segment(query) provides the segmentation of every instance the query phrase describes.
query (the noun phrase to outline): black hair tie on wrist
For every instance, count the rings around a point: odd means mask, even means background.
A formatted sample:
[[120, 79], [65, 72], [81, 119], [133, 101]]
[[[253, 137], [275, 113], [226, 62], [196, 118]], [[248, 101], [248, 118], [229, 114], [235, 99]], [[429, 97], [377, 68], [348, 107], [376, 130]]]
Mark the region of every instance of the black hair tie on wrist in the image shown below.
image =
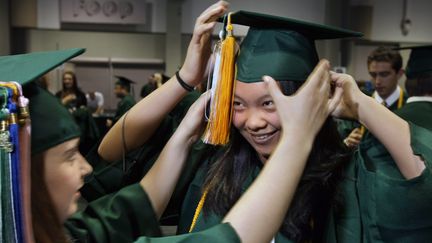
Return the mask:
[[194, 89], [194, 87], [189, 85], [190, 84], [188, 84], [180, 77], [179, 72], [178, 70], [175, 74], [177, 79], [179, 83], [183, 88], [189, 92], [193, 91]]

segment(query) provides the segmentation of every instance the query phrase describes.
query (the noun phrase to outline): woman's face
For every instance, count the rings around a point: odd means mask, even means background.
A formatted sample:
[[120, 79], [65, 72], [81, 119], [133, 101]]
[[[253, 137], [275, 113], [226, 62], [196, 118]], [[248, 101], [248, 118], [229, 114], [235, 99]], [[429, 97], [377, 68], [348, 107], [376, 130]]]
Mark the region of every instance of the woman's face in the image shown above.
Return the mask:
[[49, 194], [53, 201], [57, 213], [60, 218], [60, 222], [64, 222], [67, 218], [77, 210], [77, 201], [80, 196], [79, 190], [84, 184], [84, 177], [92, 171], [92, 168], [78, 150], [79, 139], [77, 138], [65, 142], [49, 149], [45, 153], [44, 157], [45, 165], [45, 182], [47, 186]]
[[264, 82], [246, 83], [236, 81], [234, 104], [233, 125], [238, 129], [243, 137], [248, 141], [258, 154], [262, 162], [266, 161], [276, 146], [279, 140], [281, 132], [281, 126], [279, 118], [277, 114], [276, 108]]
[[65, 88], [67, 89], [71, 89], [73, 86], [73, 81], [74, 83], [72, 75], [68, 73], [65, 73], [63, 76], [63, 83]]

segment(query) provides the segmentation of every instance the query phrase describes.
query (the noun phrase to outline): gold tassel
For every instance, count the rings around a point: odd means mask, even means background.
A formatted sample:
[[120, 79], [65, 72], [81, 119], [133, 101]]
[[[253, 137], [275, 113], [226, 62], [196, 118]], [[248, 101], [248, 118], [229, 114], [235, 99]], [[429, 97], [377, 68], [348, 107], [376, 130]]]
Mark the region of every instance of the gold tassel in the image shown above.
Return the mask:
[[236, 44], [235, 39], [232, 33], [233, 28], [231, 24], [231, 12], [228, 15], [228, 20], [226, 28], [227, 34], [226, 38], [222, 41], [220, 49], [220, 64], [219, 68], [215, 68], [219, 73], [215, 74], [218, 78], [214, 84], [213, 91], [210, 103], [210, 113], [208, 116], [208, 122], [203, 137], [203, 142], [214, 145], [222, 145], [227, 144], [229, 140], [231, 120], [232, 118], [232, 108], [234, 93]]

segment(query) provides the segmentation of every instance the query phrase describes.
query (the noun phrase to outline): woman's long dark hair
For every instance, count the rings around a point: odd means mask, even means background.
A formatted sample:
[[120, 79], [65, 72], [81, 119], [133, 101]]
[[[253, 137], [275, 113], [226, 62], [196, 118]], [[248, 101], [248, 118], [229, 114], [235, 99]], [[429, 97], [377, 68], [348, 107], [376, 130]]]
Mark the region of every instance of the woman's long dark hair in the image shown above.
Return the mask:
[[32, 156], [31, 161], [32, 164], [31, 169], [31, 202], [32, 222], [34, 233], [35, 243], [64, 243], [68, 242], [66, 235], [63, 229], [63, 226], [59, 219], [45, 181], [45, 175], [44, 170], [45, 166], [43, 153], [42, 153]]
[[[349, 160], [350, 155], [341, 141], [335, 124], [332, 118], [328, 118], [316, 137], [304, 171], [290, 207], [279, 231], [288, 238], [297, 242], [310, 240], [314, 241], [322, 239], [323, 227], [330, 208], [335, 203], [337, 185], [341, 177], [342, 166]], [[255, 150], [242, 136], [237, 129], [233, 129], [231, 142], [223, 153], [222, 151], [214, 162], [209, 164], [203, 190], [208, 189], [207, 198], [203, 209], [204, 216], [211, 212], [221, 216], [225, 215], [240, 197], [243, 192], [245, 181], [250, 177], [254, 170], [262, 165]], [[282, 92], [286, 95], [294, 94], [300, 87], [301, 83], [290, 81], [280, 81]]]

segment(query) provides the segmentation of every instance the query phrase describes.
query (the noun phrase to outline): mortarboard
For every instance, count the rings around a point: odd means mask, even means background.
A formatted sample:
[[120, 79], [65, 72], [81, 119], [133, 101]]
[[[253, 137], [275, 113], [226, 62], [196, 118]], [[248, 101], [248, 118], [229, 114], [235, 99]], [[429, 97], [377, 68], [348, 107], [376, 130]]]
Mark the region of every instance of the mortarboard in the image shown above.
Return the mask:
[[250, 28], [240, 47], [240, 51], [237, 60], [237, 80], [244, 82], [258, 82], [262, 80], [262, 76], [267, 75], [271, 76], [277, 80], [305, 81], [319, 60], [314, 41], [322, 39], [332, 39], [352, 37], [361, 37], [362, 33], [331, 26], [302, 21], [294, 19], [264, 14], [245, 11], [232, 12], [231, 19], [232, 23], [249, 26]]
[[[234, 87], [233, 83], [234, 79], [247, 83], [260, 82], [264, 75], [268, 75], [280, 81], [286, 80], [304, 82], [317, 64], [319, 60], [314, 40], [323, 39], [332, 39], [350, 37], [362, 37], [361, 33], [335, 27], [307, 22], [288, 18], [246, 11], [237, 11], [229, 14], [219, 20], [226, 28], [221, 35], [222, 41], [222, 50], [216, 54], [216, 64], [213, 72], [210, 108], [207, 125], [203, 137], [203, 142], [218, 145], [227, 143], [232, 115], [233, 91]], [[224, 42], [232, 42], [232, 23], [251, 27], [240, 46], [239, 55], [235, 57], [234, 47], [224, 48]], [[232, 67], [234, 58], [236, 68]], [[235, 68], [236, 74], [230, 75]], [[223, 54], [228, 53], [229, 58]]]
[[120, 85], [120, 86], [125, 88], [126, 90], [132, 94], [132, 96], [136, 96], [134, 94], [134, 90], [132, 85], [136, 83], [135, 82], [123, 76], [120, 76], [116, 75], [117, 81], [115, 83], [116, 85]]
[[54, 95], [39, 87], [33, 82], [46, 73], [70, 59], [83, 53], [86, 49], [78, 48], [64, 50], [43, 52], [37, 52], [26, 54], [3, 56], [0, 57], [0, 81], [15, 81], [23, 85], [24, 90], [24, 94], [30, 101], [29, 106], [30, 116], [32, 120], [31, 153], [36, 154], [66, 141], [80, 136], [80, 130], [72, 116]]
[[118, 79], [117, 80], [115, 84], [120, 85], [127, 88], [130, 88], [131, 84], [135, 84], [135, 82], [123, 76], [114, 76]]
[[421, 74], [432, 73], [432, 44], [427, 45], [397, 48], [397, 50], [401, 50], [412, 49], [406, 66], [405, 73], [408, 79], [412, 79], [416, 78]]

